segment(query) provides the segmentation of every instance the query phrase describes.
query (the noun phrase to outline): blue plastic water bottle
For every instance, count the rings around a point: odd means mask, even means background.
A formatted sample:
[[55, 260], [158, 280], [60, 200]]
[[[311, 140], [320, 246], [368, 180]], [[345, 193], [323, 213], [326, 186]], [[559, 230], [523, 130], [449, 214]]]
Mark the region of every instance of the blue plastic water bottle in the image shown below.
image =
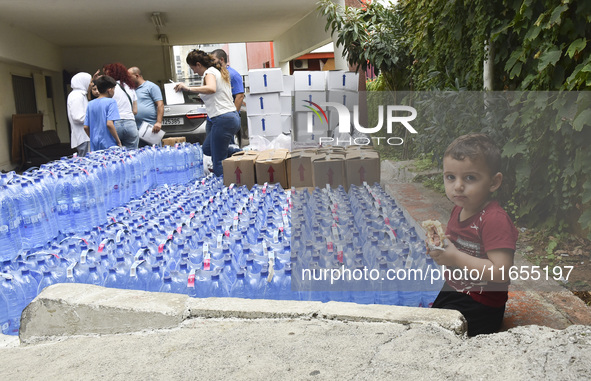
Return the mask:
[[8, 187], [3, 184], [0, 188], [0, 246], [2, 249], [0, 252], [0, 260], [11, 260], [16, 258], [22, 248], [22, 241], [19, 228], [20, 223], [20, 219], [17, 206], [9, 193]]
[[21, 313], [26, 306], [26, 300], [22, 289], [18, 283], [14, 281], [13, 275], [5, 274], [0, 274], [0, 297], [4, 298], [7, 304], [8, 314], [8, 326], [5, 331], [3, 326], [3, 334], [18, 335], [20, 324]]

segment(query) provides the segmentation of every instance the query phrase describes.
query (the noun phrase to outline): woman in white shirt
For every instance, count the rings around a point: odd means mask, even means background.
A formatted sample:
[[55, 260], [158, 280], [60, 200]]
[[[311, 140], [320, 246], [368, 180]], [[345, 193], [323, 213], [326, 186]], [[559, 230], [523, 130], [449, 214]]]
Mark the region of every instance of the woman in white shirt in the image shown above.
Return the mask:
[[186, 61], [193, 71], [203, 77], [203, 85], [196, 87], [188, 87], [184, 83], [180, 83], [175, 86], [175, 91], [186, 91], [200, 94], [201, 98], [204, 102], [207, 113], [212, 123], [211, 132], [207, 134], [203, 146], [203, 153], [212, 157], [213, 171], [216, 176], [223, 176], [222, 161], [228, 157], [228, 145], [233, 142], [234, 136], [240, 129], [240, 117], [234, 104], [231, 89], [230, 76], [226, 67], [216, 62], [214, 57], [200, 50], [193, 50], [188, 54]]
[[123, 146], [129, 149], [138, 149], [139, 137], [136, 121], [135, 123], [135, 114], [137, 114], [137, 96], [134, 90], [136, 86], [126, 68], [123, 64], [119, 63], [104, 65], [103, 72], [116, 80], [118, 85], [115, 88], [115, 93], [113, 97], [117, 103], [120, 119], [114, 122], [117, 132]]

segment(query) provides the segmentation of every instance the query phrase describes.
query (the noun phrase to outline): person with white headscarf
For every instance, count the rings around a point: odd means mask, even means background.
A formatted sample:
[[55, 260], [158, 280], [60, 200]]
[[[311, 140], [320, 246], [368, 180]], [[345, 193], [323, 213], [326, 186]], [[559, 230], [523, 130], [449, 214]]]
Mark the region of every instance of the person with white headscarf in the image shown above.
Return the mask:
[[90, 140], [83, 127], [88, 103], [88, 90], [92, 77], [89, 73], [81, 72], [72, 77], [71, 82], [71, 86], [72, 90], [68, 96], [67, 105], [68, 116], [71, 128], [71, 148], [76, 148], [79, 156], [83, 157], [89, 152], [90, 146]]

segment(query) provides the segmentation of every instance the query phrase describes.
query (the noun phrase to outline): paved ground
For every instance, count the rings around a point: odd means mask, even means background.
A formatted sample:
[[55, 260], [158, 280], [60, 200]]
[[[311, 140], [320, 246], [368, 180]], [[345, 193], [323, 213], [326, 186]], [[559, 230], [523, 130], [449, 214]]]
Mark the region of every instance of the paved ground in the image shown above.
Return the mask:
[[[546, 291], [532, 291], [532, 285], [516, 281], [512, 286], [505, 322], [505, 332], [468, 339], [464, 334], [463, 320], [454, 312], [382, 306], [362, 306], [346, 303], [325, 303], [187, 299], [182, 296], [123, 290], [115, 291], [80, 285], [57, 285], [55, 289], [48, 289], [29, 306], [23, 319], [22, 344], [14, 337], [0, 338], [0, 357], [2, 361], [2, 380], [78, 380], [82, 378], [107, 380], [232, 379], [292, 379], [296, 380], [333, 379], [372, 379], [455, 380], [459, 379], [518, 380], [544, 379], [573, 380], [591, 379], [591, 309], [553, 281], [537, 287]], [[451, 206], [446, 199], [413, 183], [394, 183], [390, 175], [393, 169], [386, 164], [382, 167], [384, 187], [419, 221], [430, 217], [446, 221]], [[525, 263], [518, 253], [516, 263]]]

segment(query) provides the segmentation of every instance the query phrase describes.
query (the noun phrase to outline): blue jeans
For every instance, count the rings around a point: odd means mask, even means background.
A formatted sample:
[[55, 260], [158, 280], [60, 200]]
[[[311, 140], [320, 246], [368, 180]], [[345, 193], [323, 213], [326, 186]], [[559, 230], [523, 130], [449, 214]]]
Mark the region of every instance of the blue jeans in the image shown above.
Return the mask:
[[135, 120], [127, 119], [114, 120], [114, 125], [120, 140], [123, 146], [129, 149], [138, 149], [139, 138], [137, 126]]
[[203, 146], [203, 153], [206, 155], [211, 156], [213, 164], [213, 171], [216, 176], [221, 176], [223, 173], [222, 161], [228, 157], [228, 145], [233, 142], [234, 135], [240, 130], [240, 118], [238, 112], [234, 111], [211, 118], [211, 127], [209, 132], [208, 130]]

